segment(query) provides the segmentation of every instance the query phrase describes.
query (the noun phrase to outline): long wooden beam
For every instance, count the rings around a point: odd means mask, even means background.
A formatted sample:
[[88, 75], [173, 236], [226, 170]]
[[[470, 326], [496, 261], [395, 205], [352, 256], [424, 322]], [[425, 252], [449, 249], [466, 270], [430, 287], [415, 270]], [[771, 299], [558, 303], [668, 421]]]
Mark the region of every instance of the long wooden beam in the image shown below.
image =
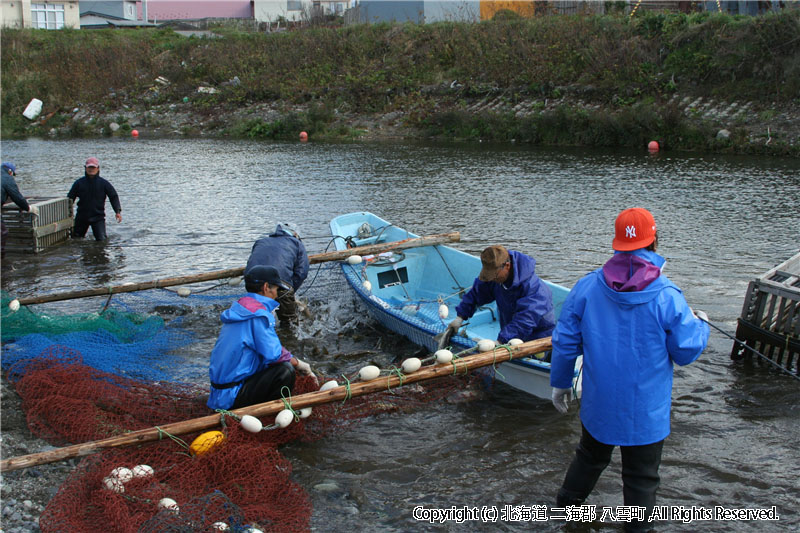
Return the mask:
[[[240, 276], [244, 274], [244, 267], [234, 268], [186, 276], [166, 278], [151, 281], [75, 291], [17, 299], [20, 305], [27, 305], [115, 294], [209, 281]], [[397, 250], [456, 242], [460, 241], [460, 232], [451, 232], [379, 244], [374, 244], [338, 251], [317, 254], [309, 256], [309, 262], [313, 264], [343, 260], [352, 255], [364, 255], [375, 254], [393, 250]]]
[[[401, 377], [395, 374], [383, 376], [364, 382], [351, 383], [349, 389], [343, 385], [324, 391], [317, 391], [292, 397], [291, 404], [294, 409], [316, 406], [395, 388], [418, 382], [455, 374], [464, 374], [475, 369], [516, 359], [551, 349], [551, 338], [547, 337], [507, 348], [497, 348], [492, 351], [474, 354], [448, 363], [422, 367], [416, 372]], [[85, 456], [104, 449], [135, 445], [159, 440], [164, 432], [177, 436], [220, 426], [221, 414], [207, 416], [127, 433], [122, 435], [65, 447], [50, 451], [0, 460], [0, 472], [12, 471], [71, 458]], [[232, 410], [234, 414], [262, 417], [278, 413], [285, 408], [283, 399]]]

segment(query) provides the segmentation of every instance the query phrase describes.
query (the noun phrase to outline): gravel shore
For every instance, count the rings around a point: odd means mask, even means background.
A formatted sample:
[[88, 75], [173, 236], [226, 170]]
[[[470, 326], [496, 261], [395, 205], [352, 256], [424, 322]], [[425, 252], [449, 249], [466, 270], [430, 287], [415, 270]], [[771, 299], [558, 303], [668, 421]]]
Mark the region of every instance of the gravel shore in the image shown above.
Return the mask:
[[[73, 459], [0, 474], [0, 532], [5, 533], [39, 532], [39, 518], [48, 503], [57, 492], [77, 463], [75, 459]], [[33, 436], [28, 429], [20, 398], [6, 379], [2, 378], [0, 397], [0, 446], [3, 459], [47, 451], [56, 448], [46, 442]]]

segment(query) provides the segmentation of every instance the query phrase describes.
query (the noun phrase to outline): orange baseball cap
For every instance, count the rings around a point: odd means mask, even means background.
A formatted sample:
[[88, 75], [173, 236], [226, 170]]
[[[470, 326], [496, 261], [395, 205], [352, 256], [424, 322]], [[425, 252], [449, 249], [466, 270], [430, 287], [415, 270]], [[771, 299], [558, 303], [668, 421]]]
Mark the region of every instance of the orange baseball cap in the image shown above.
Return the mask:
[[652, 214], [646, 209], [637, 207], [624, 210], [618, 216], [615, 222], [615, 236], [612, 243], [612, 248], [617, 251], [631, 251], [647, 247], [655, 240], [656, 228], [656, 223]]

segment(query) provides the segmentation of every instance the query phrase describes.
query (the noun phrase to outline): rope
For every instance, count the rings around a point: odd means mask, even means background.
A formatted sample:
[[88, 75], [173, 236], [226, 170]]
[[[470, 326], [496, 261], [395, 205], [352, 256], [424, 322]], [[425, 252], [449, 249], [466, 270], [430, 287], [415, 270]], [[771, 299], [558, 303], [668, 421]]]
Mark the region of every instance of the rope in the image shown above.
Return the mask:
[[[395, 366], [391, 366], [393, 367], [389, 369], [390, 374], [396, 374], [399, 379], [399, 387], [402, 387], [404, 379], [404, 375], [401, 370]], [[387, 379], [387, 390], [391, 392], [390, 379]], [[391, 378], [391, 375], [388, 377]]]
[[[453, 361], [452, 359], [451, 363], [453, 366], [454, 370], [453, 375], [457, 375], [457, 362], [461, 359], [458, 354], [453, 354]], [[467, 365], [465, 364], [464, 370], [464, 374], [466, 375], [468, 371]]]
[[492, 366], [496, 374], [500, 375], [501, 378], [505, 380], [505, 376], [498, 370], [496, 366], [497, 362], [496, 360], [497, 354], [497, 349], [499, 348], [507, 350], [509, 357], [510, 361], [513, 353], [511, 348], [509, 344], [504, 344], [496, 347], [493, 351], [493, 361]]
[[[786, 373], [796, 380], [800, 381], [800, 376], [793, 373], [788, 369], [780, 365], [768, 357], [748, 345], [744, 342], [707, 320], [700, 319], [707, 323], [707, 324], [728, 337], [745, 348], [751, 351], [777, 368]], [[786, 345], [788, 351], [788, 344], [789, 340], [787, 336]]]
[[154, 427], [158, 432], [159, 439], [160, 441], [163, 437], [165, 435], [181, 446], [187, 450], [189, 449], [189, 445], [186, 444], [183, 440], [178, 437], [173, 435], [157, 426]]
[[[291, 389], [284, 385], [281, 389], [281, 398], [284, 404], [284, 408], [292, 412], [296, 422], [300, 420], [298, 411], [294, 410], [291, 404]], [[288, 393], [288, 398], [284, 395]]]
[[[305, 294], [314, 284], [316, 280], [323, 265], [323, 263], [319, 263], [316, 270], [315, 274], [311, 282], [307, 285], [305, 287], [302, 293], [297, 293], [298, 298], [299, 297]], [[332, 237], [329, 241], [324, 250], [326, 253], [330, 247], [337, 238], [344, 238], [338, 235]]]
[[196, 246], [219, 245], [242, 244], [252, 244], [252, 240], [247, 241], [228, 241], [212, 242], [190, 243], [175, 243], [153, 244], [114, 244], [113, 247], [118, 248], [145, 247], [162, 247], [167, 246], [171, 247], [184, 246]]
[[438, 245], [433, 247], [437, 252], [442, 260], [449, 274], [450, 274], [459, 290], [455, 295], [466, 289], [459, 282], [451, 270], [447, 262], [440, 251]]
[[216, 409], [215, 412], [220, 413], [221, 417], [220, 418], [220, 423], [223, 428], [227, 427], [226, 425], [225, 416], [229, 416], [238, 422], [242, 421], [240, 417], [234, 413], [225, 409]]
[[343, 403], [348, 400], [352, 398], [351, 389], [351, 384], [350, 380], [345, 376], [347, 375], [342, 374], [342, 378], [346, 381], [345, 388], [346, 386], [346, 393], [345, 397], [342, 402]]

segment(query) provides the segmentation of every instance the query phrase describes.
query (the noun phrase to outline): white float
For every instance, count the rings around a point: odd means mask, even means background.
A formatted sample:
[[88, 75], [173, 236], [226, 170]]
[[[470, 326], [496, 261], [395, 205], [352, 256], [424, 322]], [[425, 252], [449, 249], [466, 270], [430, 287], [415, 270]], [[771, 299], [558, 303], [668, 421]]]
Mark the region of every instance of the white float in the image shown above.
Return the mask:
[[275, 422], [279, 427], [284, 428], [291, 424], [294, 418], [294, 414], [290, 409], [285, 409], [280, 411], [276, 417]]
[[449, 315], [449, 307], [445, 304], [441, 304], [438, 309], [438, 314], [441, 319], [446, 319]]
[[263, 427], [263, 425], [259, 419], [251, 415], [243, 415], [240, 421], [241, 427], [247, 431], [253, 433], [257, 433], [261, 431]]
[[139, 478], [152, 476], [154, 473], [154, 469], [148, 465], [143, 464], [133, 467], [132, 472], [133, 476]]
[[338, 382], [334, 380], [332, 380], [325, 383], [321, 386], [319, 390], [322, 391], [330, 390], [339, 386]]
[[496, 346], [496, 341], [489, 339], [482, 339], [477, 342], [478, 352], [485, 352], [493, 350]]
[[359, 372], [359, 376], [362, 381], [369, 381], [376, 378], [380, 375], [380, 370], [377, 366], [369, 365], [362, 368]]
[[510, 339], [507, 344], [511, 346], [516, 346], [524, 343], [523, 342], [522, 340], [517, 338], [512, 338], [514, 339]]
[[449, 350], [445, 349], [441, 349], [436, 351], [434, 355], [435, 355], [437, 363], [441, 364], [446, 363], [450, 363], [453, 358], [453, 353]]
[[191, 290], [190, 289], [185, 287], [180, 287], [182, 288], [177, 289], [177, 294], [182, 297], [187, 297], [191, 294]]
[[118, 479], [123, 483], [126, 483], [132, 479], [133, 479], [133, 472], [129, 469], [125, 467], [115, 467], [111, 472], [110, 477], [114, 477]]
[[352, 255], [347, 258], [347, 263], [351, 265], [356, 265], [362, 263], [363, 258], [359, 255]]
[[421, 360], [417, 358], [414, 357], [407, 359], [402, 363], [401, 368], [404, 373], [412, 373], [417, 371], [421, 366]]
[[102, 479], [103, 486], [107, 489], [117, 493], [124, 493], [125, 491], [123, 483], [119, 478], [113, 476], [109, 476]]
[[13, 312], [15, 312], [19, 310], [20, 306], [19, 300], [15, 299], [13, 299], [9, 304], [9, 309]]
[[179, 507], [176, 501], [171, 498], [162, 498], [158, 503], [158, 509], [167, 509], [176, 513], [179, 511]]

